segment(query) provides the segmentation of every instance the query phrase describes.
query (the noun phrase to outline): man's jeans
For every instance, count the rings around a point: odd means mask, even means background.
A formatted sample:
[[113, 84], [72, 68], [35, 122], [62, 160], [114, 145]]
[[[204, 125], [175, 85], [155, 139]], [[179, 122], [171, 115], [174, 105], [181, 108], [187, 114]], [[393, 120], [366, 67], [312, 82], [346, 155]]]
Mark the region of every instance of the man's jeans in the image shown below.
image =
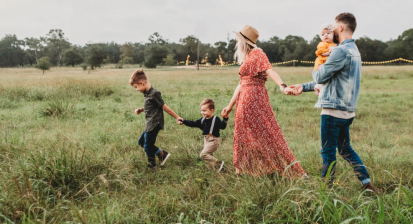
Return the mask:
[[138, 141], [138, 144], [142, 147], [143, 147], [147, 155], [148, 161], [149, 163], [154, 164], [155, 164], [155, 157], [161, 150], [156, 146], [155, 145], [156, 139], [158, 134], [161, 129], [159, 125], [152, 130], [153, 131], [147, 132], [143, 132], [141, 136]]
[[[342, 119], [327, 115], [321, 115], [321, 136], [322, 146], [321, 153], [323, 161], [322, 174], [323, 179], [327, 174], [328, 170], [332, 162], [336, 161], [336, 147], [339, 153], [353, 168], [358, 178], [363, 185], [370, 183], [369, 175], [366, 169], [357, 153], [353, 150], [350, 144], [349, 126], [352, 124], [354, 118], [348, 119]], [[335, 163], [330, 174], [330, 184], [334, 181], [334, 173]]]

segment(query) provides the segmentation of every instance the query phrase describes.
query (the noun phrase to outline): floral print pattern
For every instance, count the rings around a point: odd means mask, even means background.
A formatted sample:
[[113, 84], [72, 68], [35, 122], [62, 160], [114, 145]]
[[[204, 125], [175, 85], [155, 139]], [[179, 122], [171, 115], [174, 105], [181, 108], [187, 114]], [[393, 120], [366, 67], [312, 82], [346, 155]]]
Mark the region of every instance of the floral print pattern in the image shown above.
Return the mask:
[[234, 155], [233, 159], [234, 165], [241, 173], [256, 176], [271, 174], [277, 171], [281, 176], [294, 177], [300, 177], [306, 174], [290, 150], [280, 128], [273, 112], [265, 85], [267, 78], [265, 71], [272, 68], [272, 67], [265, 53], [261, 49], [257, 48], [249, 53], [248, 57], [242, 65], [239, 72], [241, 88], [236, 102], [234, 139], [233, 143]]

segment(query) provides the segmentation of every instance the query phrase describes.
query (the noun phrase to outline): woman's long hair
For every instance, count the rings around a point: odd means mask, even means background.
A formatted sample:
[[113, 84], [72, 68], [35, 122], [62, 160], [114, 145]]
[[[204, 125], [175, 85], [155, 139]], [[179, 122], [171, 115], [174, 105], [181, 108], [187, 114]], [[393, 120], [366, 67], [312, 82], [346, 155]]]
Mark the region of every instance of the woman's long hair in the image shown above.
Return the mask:
[[238, 62], [238, 64], [242, 64], [245, 60], [247, 57], [249, 53], [253, 48], [252, 46], [247, 43], [241, 38], [237, 37], [236, 51], [235, 52], [234, 56], [234, 60]]

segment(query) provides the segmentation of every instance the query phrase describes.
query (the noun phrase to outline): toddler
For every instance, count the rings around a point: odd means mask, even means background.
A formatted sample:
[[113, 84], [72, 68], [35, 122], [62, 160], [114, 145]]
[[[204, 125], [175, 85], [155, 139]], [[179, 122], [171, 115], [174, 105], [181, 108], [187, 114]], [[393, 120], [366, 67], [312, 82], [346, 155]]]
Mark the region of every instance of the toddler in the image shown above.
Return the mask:
[[[333, 42], [334, 34], [334, 26], [331, 24], [323, 24], [321, 28], [320, 37], [322, 41], [318, 44], [316, 53], [317, 57], [314, 68], [317, 72], [319, 66], [325, 63], [332, 49], [336, 47], [335, 43]], [[326, 85], [318, 84], [314, 87], [320, 90], [320, 94], [321, 96], [324, 91]]]
[[224, 161], [218, 161], [214, 156], [213, 158], [213, 153], [218, 149], [219, 145], [220, 129], [225, 129], [227, 124], [228, 116], [224, 117], [223, 121], [218, 117], [214, 115], [214, 109], [215, 107], [213, 99], [206, 99], [201, 102], [200, 107], [201, 113], [203, 117], [195, 121], [181, 120], [181, 122], [187, 126], [192, 127], [196, 127], [200, 128], [203, 132], [204, 138], [204, 147], [200, 154], [200, 158], [206, 162], [208, 167], [213, 169], [217, 168], [219, 173], [223, 169]]

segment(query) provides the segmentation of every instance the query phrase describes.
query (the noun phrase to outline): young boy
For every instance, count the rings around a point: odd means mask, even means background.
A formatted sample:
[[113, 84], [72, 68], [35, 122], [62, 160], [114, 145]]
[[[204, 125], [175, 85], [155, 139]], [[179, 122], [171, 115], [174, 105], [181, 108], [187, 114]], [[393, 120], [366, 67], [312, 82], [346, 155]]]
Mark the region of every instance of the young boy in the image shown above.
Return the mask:
[[196, 127], [200, 128], [203, 132], [204, 138], [204, 147], [200, 154], [200, 158], [204, 160], [207, 164], [209, 168], [218, 168], [219, 173], [222, 169], [225, 161], [219, 161], [213, 157], [213, 153], [216, 151], [219, 146], [220, 129], [225, 129], [228, 121], [228, 117], [227, 115], [222, 122], [218, 116], [214, 116], [214, 111], [215, 105], [213, 99], [206, 99], [201, 102], [200, 107], [201, 113], [203, 117], [197, 120], [198, 121], [181, 120], [184, 125], [191, 127]]
[[138, 144], [143, 147], [147, 155], [148, 161], [148, 167], [151, 168], [156, 169], [155, 156], [157, 156], [159, 160], [160, 166], [164, 165], [166, 161], [171, 154], [164, 150], [162, 150], [155, 145], [156, 139], [159, 131], [164, 128], [164, 119], [163, 110], [169, 114], [176, 119], [177, 123], [181, 124], [180, 120], [181, 118], [171, 109], [165, 104], [159, 91], [152, 87], [147, 78], [146, 74], [141, 70], [136, 70], [132, 75], [130, 79], [130, 84], [138, 91], [144, 94], [144, 108], [135, 109], [135, 112], [138, 116], [141, 112], [145, 112], [146, 121], [144, 130], [141, 136], [138, 141]]

